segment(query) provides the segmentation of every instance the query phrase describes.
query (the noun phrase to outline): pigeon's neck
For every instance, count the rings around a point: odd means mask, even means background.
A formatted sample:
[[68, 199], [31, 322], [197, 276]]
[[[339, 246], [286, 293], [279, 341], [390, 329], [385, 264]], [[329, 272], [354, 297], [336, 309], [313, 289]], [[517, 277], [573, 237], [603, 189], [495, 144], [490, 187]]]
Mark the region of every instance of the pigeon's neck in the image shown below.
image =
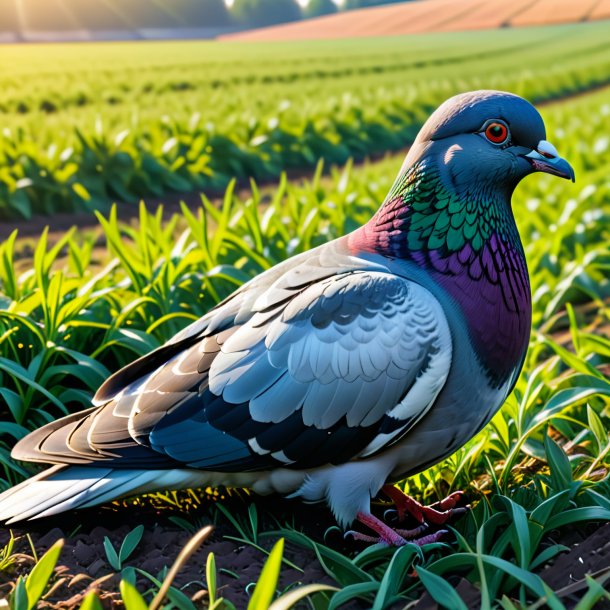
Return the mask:
[[424, 269], [436, 287], [440, 287], [447, 298], [458, 305], [469, 328], [472, 341], [491, 379], [499, 386], [514, 376], [515, 367], [520, 366], [528, 344], [531, 320], [531, 299], [528, 273], [522, 246], [510, 207], [510, 192], [475, 187], [449, 190], [434, 170], [421, 165], [409, 169], [395, 184], [383, 205], [368, 223], [349, 237], [351, 248], [378, 253], [389, 258], [409, 261]]
[[521, 243], [510, 205], [511, 191], [494, 184], [444, 184], [439, 172], [433, 167], [427, 167], [423, 162], [410, 168], [398, 178], [379, 210], [366, 226], [367, 237], [373, 242], [375, 248], [383, 250], [386, 255], [409, 258], [416, 252], [435, 252], [444, 258], [458, 252], [481, 253], [494, 236], [523, 255]]

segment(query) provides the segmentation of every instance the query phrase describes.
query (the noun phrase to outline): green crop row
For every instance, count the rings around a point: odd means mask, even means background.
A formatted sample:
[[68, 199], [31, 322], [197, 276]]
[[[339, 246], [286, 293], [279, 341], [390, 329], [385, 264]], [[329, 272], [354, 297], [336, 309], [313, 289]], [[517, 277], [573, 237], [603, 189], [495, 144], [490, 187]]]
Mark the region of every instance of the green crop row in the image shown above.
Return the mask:
[[489, 88], [512, 90], [536, 101], [553, 99], [609, 83], [610, 63], [605, 24], [579, 24], [570, 26], [450, 35], [446, 48], [440, 49], [438, 35], [373, 41], [366, 56], [356, 42], [281, 45], [283, 57], [279, 57], [279, 46], [218, 43], [151, 44], [83, 47], [82, 57], [75, 58], [75, 46], [11, 48], [13, 64], [3, 77], [6, 86], [0, 95], [0, 118], [5, 124], [0, 136], [0, 220], [63, 211], [109, 210], [110, 202], [133, 203], [144, 197], [206, 189], [223, 190], [232, 178], [264, 180], [277, 177], [285, 169], [313, 166], [320, 158], [333, 165], [406, 147], [433, 108], [449, 96], [468, 89]]
[[[435, 69], [445, 65], [460, 68], [478, 60], [489, 61], [494, 57], [503, 65], [502, 59], [516, 52], [516, 60], [537, 64], [540, 52], [542, 61], [556, 56], [563, 58], [572, 56], [563, 49], [566, 43], [574, 54], [583, 56], [599, 50], [604, 45], [599, 24], [580, 27], [567, 26], [527, 29], [464, 33], [376, 39], [368, 40], [364, 51], [360, 40], [322, 41], [281, 45], [260, 43], [253, 44], [208, 42], [118, 43], [111, 44], [4, 46], [1, 51], [6, 62], [0, 78], [0, 113], [26, 114], [40, 111], [49, 114], [91, 106], [111, 112], [119, 106], [135, 102], [139, 107], [158, 108], [157, 97], [167, 94], [176, 101], [194, 91], [202, 91], [207, 98], [216, 89], [245, 97], [257, 105], [275, 101], [276, 85], [298, 96], [299, 86], [324, 81], [324, 86], [340, 90], [341, 83], [353, 78], [376, 76], [389, 81], [412, 70]], [[274, 89], [271, 97], [267, 89]]]

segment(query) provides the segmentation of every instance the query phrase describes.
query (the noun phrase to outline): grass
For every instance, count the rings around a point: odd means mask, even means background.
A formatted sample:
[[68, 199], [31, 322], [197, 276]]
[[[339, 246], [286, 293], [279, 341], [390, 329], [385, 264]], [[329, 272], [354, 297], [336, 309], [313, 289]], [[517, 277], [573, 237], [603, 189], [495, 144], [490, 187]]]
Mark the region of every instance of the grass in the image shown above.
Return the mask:
[[[251, 597], [251, 608], [266, 608], [275, 595], [274, 608], [287, 608], [292, 595], [308, 594], [310, 608], [336, 608], [353, 598], [376, 610], [419, 598], [425, 589], [437, 602], [451, 608], [465, 608], [456, 587], [462, 577], [480, 591], [482, 608], [569, 607], [568, 592], [551, 590], [540, 576], [541, 569], [565, 549], [554, 534], [584, 523], [610, 520], [609, 452], [610, 344], [606, 331], [610, 320], [610, 163], [608, 159], [610, 107], [603, 92], [544, 108], [549, 138], [576, 169], [576, 185], [547, 176], [528, 177], [515, 194], [514, 206], [530, 269], [534, 302], [534, 328], [524, 372], [504, 407], [477, 437], [444, 462], [400, 484], [406, 491], [429, 503], [462, 488], [475, 500], [474, 510], [455, 524], [447, 541], [418, 548], [412, 545], [397, 550], [377, 546], [346, 555], [286, 524], [262, 531], [255, 507], [245, 515], [232, 515], [240, 542], [260, 547], [265, 539], [282, 539], [311, 550], [340, 591], [310, 589], [276, 594], [278, 572], [283, 569], [281, 545], [274, 548]], [[71, 230], [52, 246], [43, 232], [36, 247], [31, 267], [17, 275], [13, 259], [20, 245], [15, 233], [0, 248], [1, 307], [0, 312], [0, 394], [8, 407], [0, 423], [1, 488], [6, 488], [29, 474], [29, 467], [9, 458], [10, 446], [34, 427], [89, 405], [92, 394], [109, 372], [157, 346], [254, 275], [280, 261], [351, 230], [368, 219], [386, 193], [402, 160], [391, 157], [355, 170], [349, 164], [323, 179], [321, 164], [312, 179], [298, 186], [283, 179], [271, 195], [262, 196], [253, 183], [251, 197], [241, 200], [230, 185], [219, 209], [204, 198], [201, 207], [163, 220], [161, 209], [149, 211], [142, 205], [138, 221], [128, 225], [118, 222], [115, 210], [98, 216], [108, 250], [94, 249], [94, 236]], [[29, 609], [42, 585], [26, 584], [53, 578], [45, 555], [42, 568], [16, 583], [12, 604], [20, 610]], [[607, 597], [608, 572], [580, 582], [576, 607], [585, 610]], [[120, 591], [128, 610], [146, 608], [129, 570]], [[210, 607], [231, 609], [231, 601], [210, 595]], [[214, 592], [214, 559], [208, 559], [207, 589]], [[191, 608], [179, 591], [171, 599], [175, 607]], [[154, 594], [163, 582], [150, 574]], [[11, 550], [2, 560], [10, 571]], [[91, 596], [82, 607], [97, 608]], [[122, 570], [121, 553], [113, 549]]]
[[427, 35], [367, 40], [365, 52], [360, 41], [346, 40], [283, 44], [280, 58], [276, 45], [202, 42], [94, 44], [78, 47], [78, 57], [73, 45], [18, 45], [1, 47], [8, 67], [0, 77], [0, 219], [28, 218], [35, 213], [98, 210], [108, 213], [108, 200], [135, 203], [139, 198], [200, 189], [223, 190], [232, 178], [275, 179], [284, 169], [314, 166], [320, 157], [334, 164], [402, 148], [412, 141], [425, 118], [442, 100], [459, 91], [482, 88], [508, 89], [536, 101], [548, 100], [609, 84], [610, 53], [605, 22], [537, 28]]

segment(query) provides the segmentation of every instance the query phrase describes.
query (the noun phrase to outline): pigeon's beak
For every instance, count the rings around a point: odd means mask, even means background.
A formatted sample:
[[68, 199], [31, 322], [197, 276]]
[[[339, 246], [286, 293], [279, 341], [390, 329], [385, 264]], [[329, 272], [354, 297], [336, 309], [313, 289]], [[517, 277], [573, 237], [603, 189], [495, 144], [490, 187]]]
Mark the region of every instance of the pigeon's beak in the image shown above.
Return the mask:
[[530, 162], [535, 171], [540, 171], [555, 175], [575, 181], [575, 174], [573, 169], [569, 163], [559, 155], [554, 146], [549, 142], [545, 140], [541, 140], [538, 144], [536, 149], [525, 155], [524, 158]]

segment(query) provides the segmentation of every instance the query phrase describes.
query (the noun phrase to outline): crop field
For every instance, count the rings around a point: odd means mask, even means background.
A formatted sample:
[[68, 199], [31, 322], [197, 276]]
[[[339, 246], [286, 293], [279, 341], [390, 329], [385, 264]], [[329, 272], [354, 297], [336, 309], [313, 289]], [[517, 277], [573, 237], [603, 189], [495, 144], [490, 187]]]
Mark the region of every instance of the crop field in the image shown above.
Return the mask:
[[413, 2], [407, 5], [383, 5], [375, 8], [323, 16], [317, 19], [228, 34], [222, 39], [249, 41], [283, 41], [394, 36], [417, 34], [428, 32], [452, 32], [509, 27], [516, 27], [583, 22], [610, 18], [610, 0], [586, 0], [576, 3], [569, 0], [515, 0], [509, 3], [502, 0], [464, 0], [460, 2], [449, 0], [434, 0], [430, 2]]
[[[482, 432], [448, 459], [399, 485], [428, 505], [459, 489], [465, 491], [474, 509], [449, 525], [450, 532], [438, 543], [391, 548], [345, 540], [325, 510], [213, 490], [161, 494], [84, 513], [83, 522], [22, 525], [0, 533], [0, 597], [6, 594], [15, 610], [68, 607], [96, 610], [122, 601], [128, 610], [167, 608], [261, 609], [425, 608], [426, 599], [448, 608], [588, 610], [609, 604], [610, 438], [610, 55], [607, 23], [397, 39], [327, 42], [278, 45], [187, 43], [4, 47], [11, 68], [0, 75], [0, 214], [5, 222], [34, 214], [96, 210], [96, 220], [51, 238], [45, 229], [33, 244], [14, 233], [0, 245], [0, 491], [28, 477], [35, 468], [10, 458], [10, 447], [33, 428], [89, 406], [93, 393], [110, 373], [163, 343], [253, 276], [287, 258], [349, 232], [368, 220], [387, 194], [404, 157], [388, 153], [407, 147], [432, 109], [456, 91], [490, 87], [511, 90], [540, 103], [549, 138], [576, 169], [576, 184], [539, 174], [527, 178], [514, 192], [514, 209], [532, 280], [533, 329], [523, 373], [505, 405]], [[138, 198], [199, 190], [224, 194], [220, 201], [208, 198], [169, 217]], [[310, 167], [311, 177], [291, 183], [281, 171]], [[240, 193], [235, 180], [278, 181]], [[117, 220], [121, 206], [133, 206], [131, 221]], [[153, 534], [172, 541], [153, 546]]]
[[255, 45], [210, 42], [93, 44], [76, 48], [72, 45], [4, 46], [0, 51], [6, 66], [0, 77], [0, 219], [29, 218], [32, 214], [99, 209], [107, 213], [109, 202], [136, 203], [140, 198], [201, 189], [223, 190], [232, 178], [276, 179], [283, 169], [313, 167], [319, 158], [335, 164], [406, 147], [432, 109], [449, 96], [463, 90], [490, 88], [512, 90], [538, 103], [610, 83], [610, 49], [607, 44], [608, 22], [543, 28], [442, 34], [405, 38], [370, 39], [364, 49], [358, 40], [284, 44], [280, 58], [274, 43]]

